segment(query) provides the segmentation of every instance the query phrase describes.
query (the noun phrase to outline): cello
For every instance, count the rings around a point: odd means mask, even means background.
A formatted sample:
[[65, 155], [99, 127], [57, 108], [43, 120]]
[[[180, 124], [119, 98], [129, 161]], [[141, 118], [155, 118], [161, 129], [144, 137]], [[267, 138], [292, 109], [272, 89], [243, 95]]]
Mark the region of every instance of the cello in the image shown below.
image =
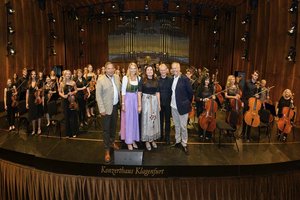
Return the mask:
[[226, 90], [223, 90], [208, 97], [209, 100], [205, 102], [205, 110], [200, 116], [198, 122], [200, 126], [204, 131], [204, 133], [207, 131], [212, 132], [215, 130], [216, 126], [216, 114], [218, 107], [218, 105], [214, 97], [219, 94], [225, 91]]
[[[255, 97], [250, 97], [249, 100], [248, 104], [249, 106], [249, 110], [245, 113], [244, 118], [246, 124], [253, 127], [258, 127], [260, 123], [260, 118], [259, 113], [258, 113], [261, 108], [262, 104], [262, 102], [258, 99]], [[262, 90], [262, 91], [255, 94], [254, 96], [258, 95], [267, 90], [267, 91], [271, 89], [276, 86], [272, 86], [265, 90]]]
[[242, 101], [239, 99], [230, 99], [230, 101], [229, 101], [231, 109], [229, 113], [227, 118], [227, 122], [232, 126], [241, 125], [242, 121], [242, 116], [241, 112], [242, 106]]
[[217, 80], [218, 74], [218, 69], [216, 69], [215, 77], [214, 82], [215, 91], [217, 94], [216, 96], [222, 106], [223, 102], [224, 104], [224, 98], [221, 93], [222, 89], [221, 85], [219, 84]]
[[293, 103], [292, 101], [293, 97], [292, 95], [291, 100], [289, 107], [283, 107], [282, 112], [283, 116], [278, 120], [277, 124], [278, 128], [281, 132], [282, 133], [289, 134], [291, 132], [292, 126], [291, 121], [294, 116], [295, 113], [293, 109]]

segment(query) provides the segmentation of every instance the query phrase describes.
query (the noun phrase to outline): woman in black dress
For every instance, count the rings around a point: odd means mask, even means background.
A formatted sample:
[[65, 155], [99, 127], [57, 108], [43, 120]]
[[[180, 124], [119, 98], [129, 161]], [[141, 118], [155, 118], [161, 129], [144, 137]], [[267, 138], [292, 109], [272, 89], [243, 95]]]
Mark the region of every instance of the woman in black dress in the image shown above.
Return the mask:
[[36, 73], [35, 71], [32, 71], [28, 82], [28, 88], [26, 94], [26, 108], [28, 109], [29, 119], [32, 123], [33, 128], [32, 135], [34, 135], [36, 130], [35, 127], [36, 121], [38, 121], [38, 129], [37, 133], [38, 135], [41, 134], [41, 119], [43, 115], [43, 106], [44, 98], [42, 94], [43, 90], [42, 92], [43, 89], [38, 87], [38, 82], [37, 78]]
[[85, 125], [89, 125], [88, 124], [86, 120], [86, 100], [89, 98], [90, 94], [89, 88], [87, 86], [87, 82], [85, 78], [83, 77], [83, 73], [81, 69], [78, 69], [77, 72], [77, 77], [76, 84], [78, 92], [77, 91], [78, 109], [80, 127], [83, 127], [84, 123]]
[[[212, 96], [214, 92], [214, 89], [213, 84], [210, 83], [210, 80], [208, 76], [206, 76], [201, 79], [201, 83], [198, 87], [195, 94], [196, 107], [197, 111], [197, 116], [199, 120], [200, 115], [205, 111], [205, 102], [209, 100], [208, 97]], [[200, 126], [200, 124], [198, 124], [198, 133], [201, 138], [203, 137], [203, 131]], [[211, 135], [212, 134], [207, 132], [205, 140], [206, 139], [210, 139]]]
[[4, 106], [7, 113], [7, 118], [9, 125], [9, 131], [14, 130], [15, 128], [15, 118], [16, 108], [17, 92], [16, 88], [12, 83], [11, 79], [8, 79], [7, 82], [7, 86], [4, 90]]
[[90, 95], [88, 99], [87, 100], [87, 117], [94, 116], [94, 107], [96, 106], [95, 93], [96, 79], [96, 75], [93, 71], [93, 69], [92, 65], [89, 64], [87, 67], [87, 72], [84, 76], [84, 77], [86, 80], [90, 91]]
[[54, 101], [53, 95], [57, 93], [55, 85], [56, 84], [52, 82], [49, 76], [46, 77], [46, 82], [44, 86], [44, 111], [47, 121], [47, 126], [51, 125], [50, 124], [50, 118], [51, 116], [49, 115], [48, 108], [48, 103], [52, 101]]
[[75, 81], [71, 80], [71, 74], [70, 70], [65, 70], [63, 76], [64, 76], [63, 80], [60, 85], [59, 90], [59, 94], [63, 99], [63, 107], [65, 119], [65, 128], [66, 136], [69, 137], [76, 137], [78, 133], [79, 128], [78, 125], [78, 111], [77, 113], [78, 106], [76, 98], [77, 89]]

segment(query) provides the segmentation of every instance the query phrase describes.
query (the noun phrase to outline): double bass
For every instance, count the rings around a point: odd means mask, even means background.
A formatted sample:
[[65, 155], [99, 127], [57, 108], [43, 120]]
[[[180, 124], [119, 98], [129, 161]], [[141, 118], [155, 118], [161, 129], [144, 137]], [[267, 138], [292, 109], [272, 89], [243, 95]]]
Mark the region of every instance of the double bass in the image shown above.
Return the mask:
[[278, 128], [281, 132], [282, 133], [289, 134], [291, 132], [292, 126], [291, 121], [294, 116], [295, 113], [293, 109], [292, 110], [293, 105], [292, 100], [294, 98], [291, 98], [291, 101], [289, 107], [283, 107], [282, 112], [283, 116], [279, 119], [277, 123], [278, 127]]

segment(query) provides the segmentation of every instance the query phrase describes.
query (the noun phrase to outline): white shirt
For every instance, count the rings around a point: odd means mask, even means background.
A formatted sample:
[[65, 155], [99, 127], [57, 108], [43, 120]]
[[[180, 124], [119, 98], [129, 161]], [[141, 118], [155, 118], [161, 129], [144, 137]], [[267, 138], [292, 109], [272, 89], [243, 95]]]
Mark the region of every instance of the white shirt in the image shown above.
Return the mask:
[[114, 76], [110, 77], [111, 76], [107, 76], [112, 82], [114, 92], [113, 105], [115, 105], [119, 102], [118, 91], [114, 81]]
[[174, 77], [172, 87], [172, 91], [171, 102], [170, 106], [175, 109], [177, 109], [176, 100], [176, 96], [175, 92], [178, 80], [180, 76], [175, 77], [174, 75]]

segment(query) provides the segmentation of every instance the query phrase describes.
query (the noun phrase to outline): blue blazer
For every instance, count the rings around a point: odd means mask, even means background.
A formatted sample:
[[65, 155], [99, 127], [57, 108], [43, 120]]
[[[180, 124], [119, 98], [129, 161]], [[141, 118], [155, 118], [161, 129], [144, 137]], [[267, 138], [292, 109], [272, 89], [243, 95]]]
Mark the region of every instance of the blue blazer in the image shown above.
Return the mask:
[[189, 113], [191, 110], [191, 105], [193, 97], [193, 92], [192, 87], [190, 83], [190, 81], [186, 76], [182, 75], [180, 75], [175, 90], [175, 96], [177, 109], [180, 115], [183, 115]]

